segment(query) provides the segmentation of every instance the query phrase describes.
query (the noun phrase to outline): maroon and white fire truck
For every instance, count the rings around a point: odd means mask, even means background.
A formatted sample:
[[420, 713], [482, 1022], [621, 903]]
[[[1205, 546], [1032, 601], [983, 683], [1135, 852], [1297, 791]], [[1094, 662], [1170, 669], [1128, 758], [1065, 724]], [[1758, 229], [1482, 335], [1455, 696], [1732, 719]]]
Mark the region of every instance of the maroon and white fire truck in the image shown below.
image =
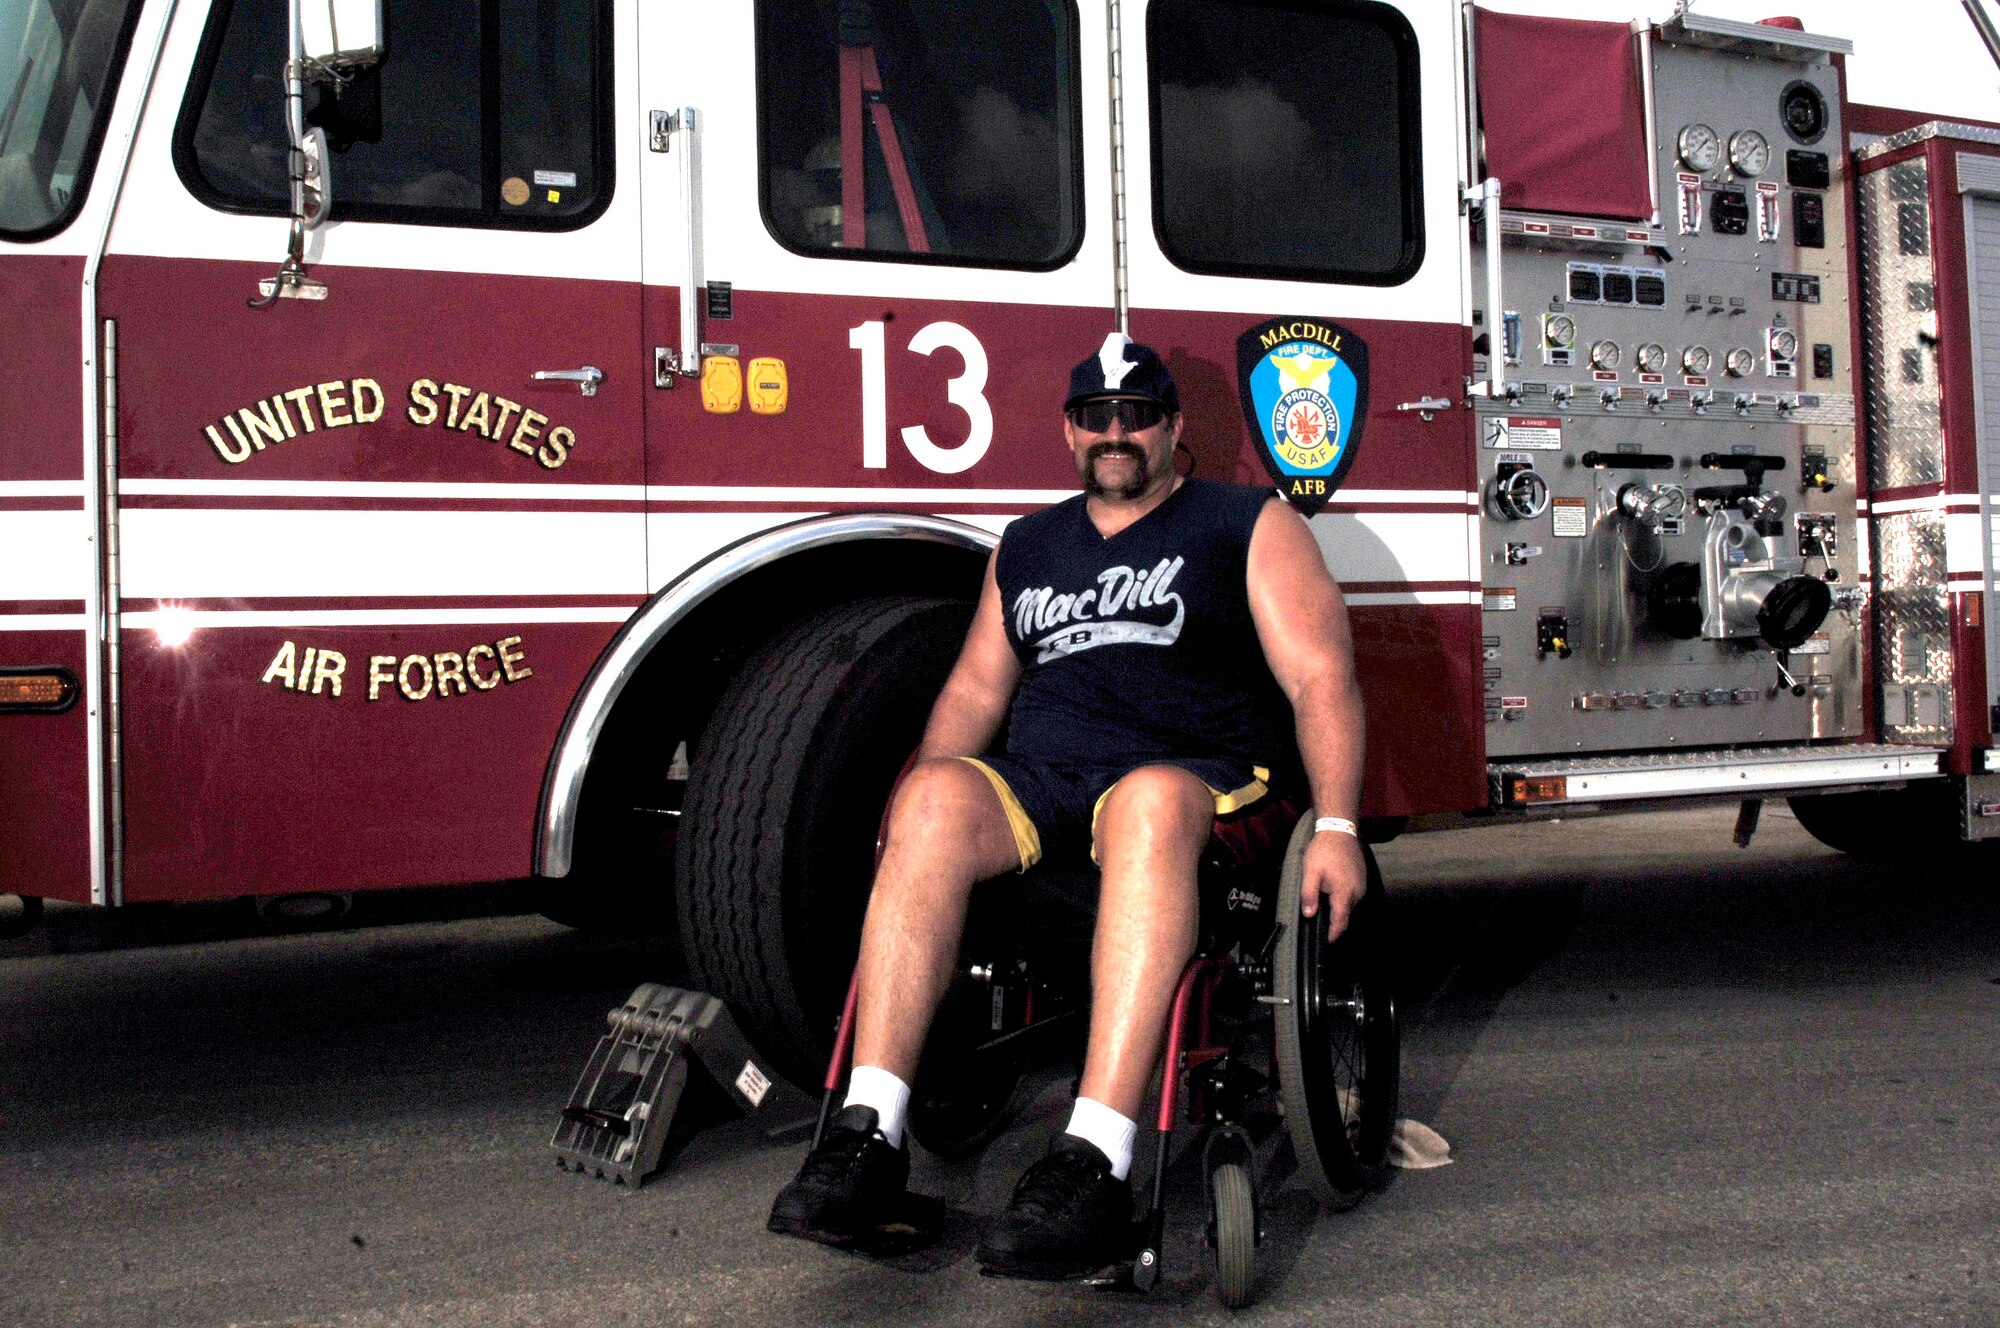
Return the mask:
[[2000, 834], [1995, 500], [2000, 477], [2000, 129], [1850, 103], [1846, 41], [1792, 20], [1583, 21], [1488, 11], [1454, 0], [769, 0], [703, 5], [607, 0], [0, 0], [0, 895], [106, 904], [538, 877], [557, 916], [676, 916], [695, 972], [777, 1047], [807, 1048], [844, 982], [883, 801], [956, 649], [986, 556], [1007, 521], [1076, 489], [1057, 414], [1067, 367], [1117, 329], [1163, 351], [1181, 387], [1196, 472], [1270, 487], [1305, 512], [1350, 604], [1370, 727], [1366, 805], [1372, 831], [1785, 795], [1814, 834], [1851, 851], [1916, 851]]

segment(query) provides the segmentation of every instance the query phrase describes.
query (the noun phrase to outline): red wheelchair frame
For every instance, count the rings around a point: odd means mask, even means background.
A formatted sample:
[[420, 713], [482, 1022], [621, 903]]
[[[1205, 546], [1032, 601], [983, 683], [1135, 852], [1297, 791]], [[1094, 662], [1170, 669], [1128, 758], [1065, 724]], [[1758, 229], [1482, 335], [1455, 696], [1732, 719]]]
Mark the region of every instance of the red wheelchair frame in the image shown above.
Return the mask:
[[[1203, 940], [1180, 976], [1166, 1033], [1148, 1208], [1134, 1256], [1085, 1280], [1148, 1290], [1161, 1277], [1168, 1163], [1175, 1124], [1182, 1116], [1207, 1132], [1202, 1153], [1210, 1200], [1208, 1239], [1215, 1252], [1217, 1295], [1231, 1308], [1249, 1303], [1256, 1246], [1263, 1238], [1255, 1181], [1256, 1149], [1244, 1119], [1256, 1104], [1277, 1096], [1303, 1178], [1323, 1204], [1346, 1207], [1386, 1181], [1400, 1079], [1400, 1039], [1386, 968], [1387, 901], [1372, 852], [1367, 852], [1369, 888], [1340, 939], [1327, 943], [1323, 918], [1303, 919], [1296, 910], [1305, 844], [1311, 837], [1312, 813], [1275, 800], [1267, 807], [1220, 822], [1202, 862]], [[976, 1008], [1006, 1013], [987, 1029], [953, 1028], [940, 1011], [924, 1060], [956, 1052], [966, 1063], [1005, 1052], [991, 1092], [942, 1127], [929, 1076], [920, 1068], [912, 1105], [910, 1132], [930, 1150], [947, 1156], [975, 1148], [1004, 1124], [1013, 1086], [1025, 1071], [1021, 1039], [1087, 1007], [1063, 973], [1045, 973], [1046, 948], [1018, 937], [1003, 943], [1009, 962], [962, 962], [957, 978], [994, 988]], [[814, 1146], [827, 1129], [849, 1069], [858, 985], [851, 979], [826, 1072]], [[1243, 1048], [1262, 1008], [1273, 1012], [1271, 1074], [1257, 1070]], [[961, 957], [992, 948], [974, 895]], [[1094, 875], [1052, 873], [1074, 910], [1084, 892], [1094, 899]], [[1020, 895], [1030, 876], [1002, 880], [1013, 917], [1025, 912]], [[954, 1038], [981, 1037], [968, 1053]], [[957, 1086], [963, 1075], [941, 1076]]]

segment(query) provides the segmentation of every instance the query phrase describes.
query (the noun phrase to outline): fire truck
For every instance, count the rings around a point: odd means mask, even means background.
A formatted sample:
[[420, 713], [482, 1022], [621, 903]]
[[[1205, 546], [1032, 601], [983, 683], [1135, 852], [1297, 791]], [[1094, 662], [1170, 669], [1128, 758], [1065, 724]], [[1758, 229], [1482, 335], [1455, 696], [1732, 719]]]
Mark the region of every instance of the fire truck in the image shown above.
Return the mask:
[[554, 916], [676, 920], [691, 966], [789, 1066], [809, 1065], [846, 978], [883, 802], [957, 648], [987, 555], [1007, 521], [1076, 490], [1057, 411], [1067, 367], [1118, 329], [1163, 351], [1182, 389], [1192, 469], [1270, 488], [1303, 511], [1347, 594], [1369, 715], [1366, 811], [1372, 832], [1783, 795], [1810, 831], [1848, 851], [1910, 852], [2000, 835], [1994, 578], [2000, 367], [2000, 129], [1851, 103], [1847, 41], [1784, 19], [1751, 24], [1688, 11], [1624, 24], [1493, 12], [1454, 0], [771, 0], [699, 6], [626, 0], [0, 0], [0, 895], [105, 904], [537, 877]]

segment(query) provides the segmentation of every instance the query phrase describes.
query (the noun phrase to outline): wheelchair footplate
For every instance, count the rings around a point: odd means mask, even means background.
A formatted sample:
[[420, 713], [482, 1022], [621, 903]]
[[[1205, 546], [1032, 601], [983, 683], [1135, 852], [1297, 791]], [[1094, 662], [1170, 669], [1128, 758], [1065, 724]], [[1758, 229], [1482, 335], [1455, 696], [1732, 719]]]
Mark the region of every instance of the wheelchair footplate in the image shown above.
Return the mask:
[[1080, 1280], [1082, 1284], [1095, 1290], [1108, 1293], [1142, 1294], [1151, 1290], [1158, 1280], [1160, 1264], [1158, 1252], [1149, 1248], [1128, 1259], [1104, 1266], [1085, 1274]]
[[944, 1233], [945, 1203], [938, 1197], [906, 1191], [898, 1211], [887, 1221], [853, 1239], [839, 1242], [823, 1242], [841, 1250], [878, 1259], [893, 1259], [919, 1252], [936, 1244]]
[[1134, 1221], [1125, 1246], [1128, 1252], [1121, 1257], [1083, 1270], [1057, 1273], [980, 1266], [981, 1276], [1025, 1281], [1077, 1283], [1096, 1290], [1119, 1292], [1144, 1292], [1156, 1282], [1160, 1262], [1156, 1246], [1147, 1240], [1148, 1221]]

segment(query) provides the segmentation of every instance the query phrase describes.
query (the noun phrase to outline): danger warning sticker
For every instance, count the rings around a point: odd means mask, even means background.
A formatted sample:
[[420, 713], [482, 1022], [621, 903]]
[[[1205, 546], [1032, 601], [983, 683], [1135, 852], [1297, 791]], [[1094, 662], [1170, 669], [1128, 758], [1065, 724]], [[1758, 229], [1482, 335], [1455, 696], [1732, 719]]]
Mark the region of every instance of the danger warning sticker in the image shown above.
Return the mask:
[[1561, 450], [1562, 444], [1562, 419], [1558, 417], [1495, 417], [1486, 421], [1484, 427], [1484, 446], [1489, 449]]
[[1552, 534], [1559, 537], [1584, 537], [1588, 532], [1587, 502], [1582, 497], [1556, 497], [1551, 502]]

